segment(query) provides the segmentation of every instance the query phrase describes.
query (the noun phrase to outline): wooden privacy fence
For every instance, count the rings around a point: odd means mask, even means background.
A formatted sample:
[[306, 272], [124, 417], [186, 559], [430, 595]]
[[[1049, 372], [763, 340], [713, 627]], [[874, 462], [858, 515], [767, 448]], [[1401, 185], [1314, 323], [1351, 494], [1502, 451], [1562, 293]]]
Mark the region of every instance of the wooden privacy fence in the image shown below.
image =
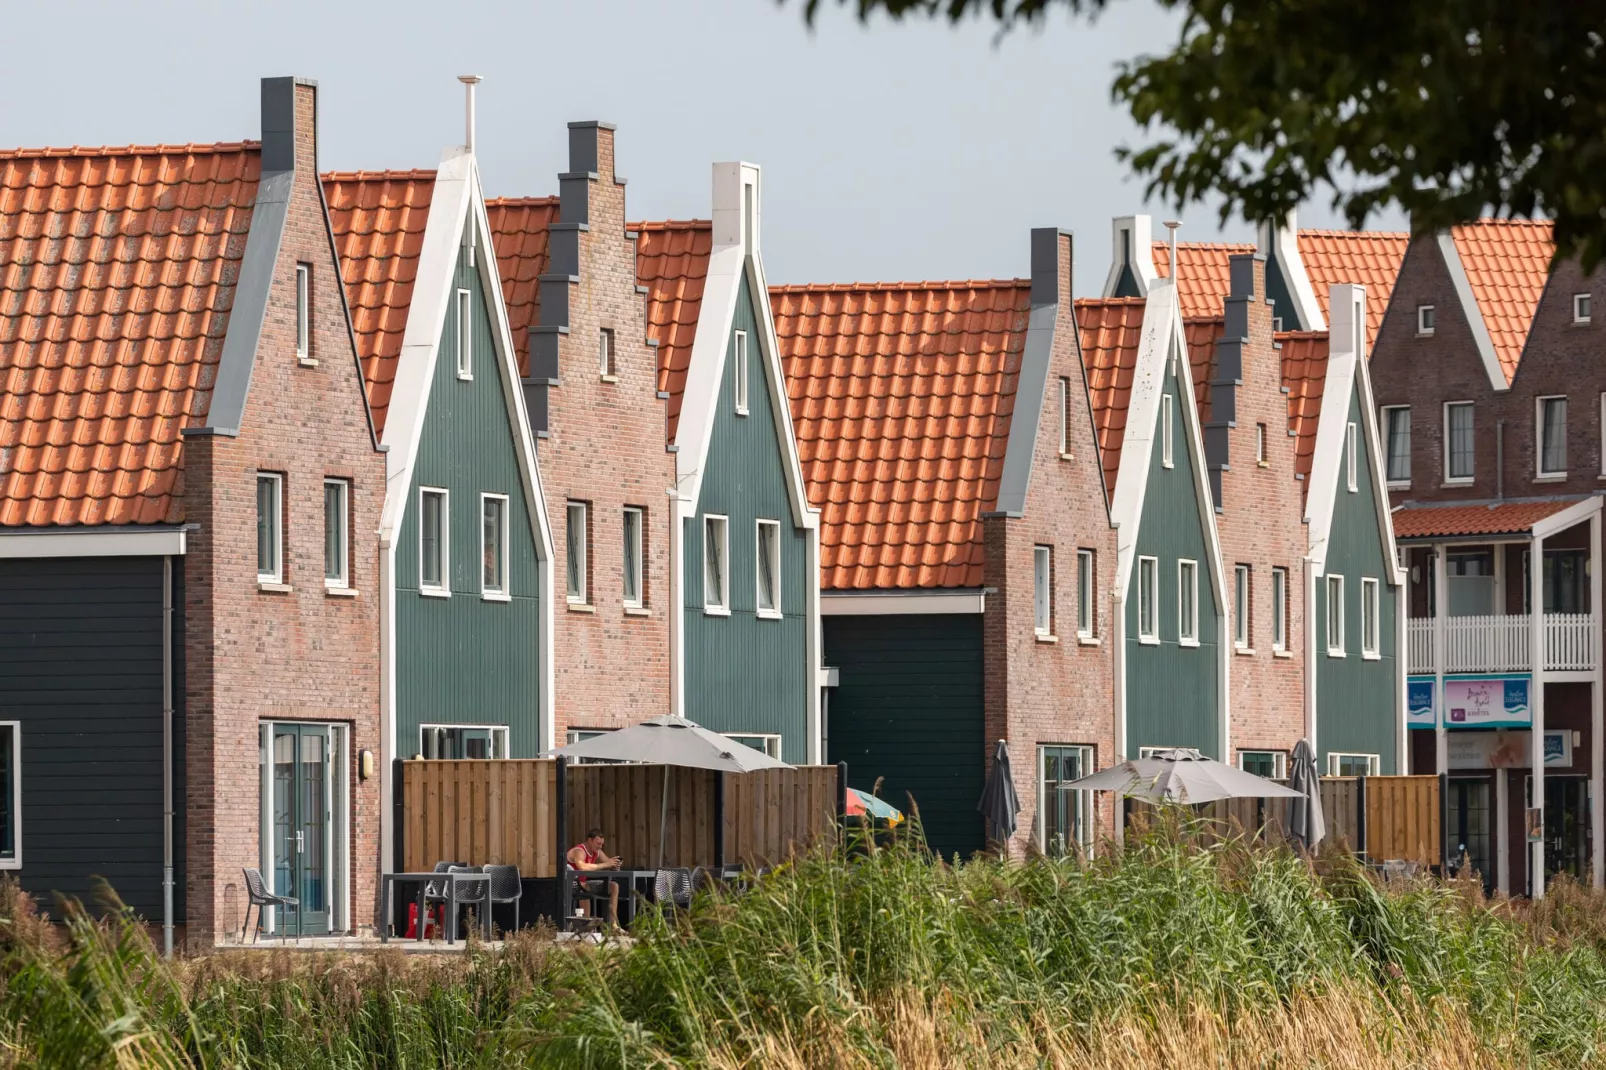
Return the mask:
[[[660, 830], [665, 831], [665, 866], [693, 866], [739, 861], [750, 866], [773, 864], [835, 830], [839, 770], [834, 766], [811, 766], [737, 774], [649, 765], [571, 765], [560, 770], [556, 759], [524, 760], [415, 760], [403, 762], [403, 867], [409, 871], [429, 870], [440, 859], [476, 864], [514, 864], [528, 877], [556, 877], [563, 853], [594, 826], [605, 832], [608, 853], [619, 855], [626, 869], [657, 866]], [[666, 771], [668, 777], [667, 824], [662, 820]]]

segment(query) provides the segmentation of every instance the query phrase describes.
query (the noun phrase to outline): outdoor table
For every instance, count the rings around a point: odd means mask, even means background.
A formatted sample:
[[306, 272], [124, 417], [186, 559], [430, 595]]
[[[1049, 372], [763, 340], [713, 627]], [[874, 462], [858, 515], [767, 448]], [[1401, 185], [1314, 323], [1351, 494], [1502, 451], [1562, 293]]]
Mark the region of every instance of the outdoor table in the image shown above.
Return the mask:
[[392, 895], [395, 882], [418, 882], [417, 940], [424, 941], [426, 914], [425, 892], [429, 883], [444, 881], [447, 889], [446, 943], [451, 944], [456, 940], [458, 898], [457, 891], [459, 884], [484, 883], [487, 887], [487, 894], [481, 904], [481, 919], [487, 940], [491, 935], [489, 889], [490, 876], [482, 872], [400, 872], [383, 874], [381, 894], [388, 914], [393, 915], [381, 929], [381, 942], [388, 942], [394, 924]]
[[[639, 892], [636, 886], [638, 881], [655, 881], [659, 869], [580, 870], [569, 869], [576, 881], [604, 880], [617, 880], [623, 886], [621, 890], [629, 892], [629, 903], [632, 921], [634, 917], [634, 898]], [[627, 896], [621, 895], [621, 902], [625, 901]]]

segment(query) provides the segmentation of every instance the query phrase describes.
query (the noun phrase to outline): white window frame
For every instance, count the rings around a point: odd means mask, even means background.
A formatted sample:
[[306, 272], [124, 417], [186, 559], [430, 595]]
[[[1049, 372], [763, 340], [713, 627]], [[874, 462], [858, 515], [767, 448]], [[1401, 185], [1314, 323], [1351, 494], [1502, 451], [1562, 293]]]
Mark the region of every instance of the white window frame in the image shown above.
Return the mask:
[[[580, 606], [589, 605], [589, 546], [590, 526], [589, 522], [590, 504], [584, 501], [568, 500], [566, 504], [565, 521], [565, 580], [566, 600], [568, 604]], [[569, 590], [568, 577], [572, 565], [577, 579], [578, 590]], [[578, 529], [578, 543], [572, 536], [576, 530], [575, 519], [577, 512], [581, 519]]]
[[721, 735], [739, 745], [750, 746], [743, 740], [761, 740], [765, 745], [761, 748], [753, 748], [761, 751], [777, 761], [781, 760], [782, 744], [782, 736], [776, 733], [756, 732], [728, 732]]
[[[283, 474], [258, 471], [256, 475], [257, 501], [257, 578], [259, 583], [276, 585], [284, 583], [284, 478]], [[271, 498], [272, 516], [266, 530], [271, 533], [271, 567], [265, 571], [262, 566], [262, 548], [261, 543], [263, 534], [261, 488], [265, 483], [273, 487]]]
[[[499, 760], [495, 752], [500, 751], [500, 758], [505, 759], [509, 757], [510, 730], [508, 725], [483, 724], [423, 723], [419, 727], [419, 747], [418, 752], [421, 756], [427, 752], [424, 742], [426, 733], [457, 730], [484, 731], [490, 733], [493, 738], [492, 749], [494, 754], [489, 759], [434, 759], [438, 760]], [[494, 741], [500, 739], [500, 746]]]
[[[570, 728], [565, 731], [565, 744], [570, 745], [608, 734], [618, 729], [580, 729]], [[607, 760], [576, 757], [566, 757], [566, 762], [570, 765], [592, 765], [633, 764], [637, 763], [620, 763]]]
[[1272, 642], [1274, 652], [1286, 652], [1288, 648], [1287, 638], [1288, 628], [1288, 618], [1287, 614], [1289, 573], [1287, 568], [1273, 566], [1272, 571], [1272, 585], [1273, 619]]
[[[1182, 646], [1195, 647], [1199, 645], [1198, 628], [1199, 623], [1198, 590], [1198, 561], [1191, 559], [1178, 559], [1177, 565], [1178, 617], [1178, 643]], [[1190, 598], [1184, 603], [1183, 593], [1186, 588]]]
[[[324, 502], [324, 528], [325, 588], [331, 590], [346, 590], [350, 588], [350, 481], [342, 478], [326, 477], [322, 483], [325, 489]], [[337, 576], [329, 576], [330, 542], [329, 489], [338, 489], [339, 521], [335, 528], [338, 533], [338, 550], [339, 572]]]
[[295, 267], [296, 335], [295, 355], [302, 363], [316, 363], [311, 359], [310, 346], [310, 263], [297, 263]]
[[[446, 488], [421, 486], [419, 490], [418, 507], [418, 528], [419, 550], [418, 575], [420, 593], [432, 597], [447, 597], [451, 594], [450, 571], [450, 493]], [[429, 584], [425, 578], [425, 549], [424, 526], [426, 513], [424, 503], [428, 496], [439, 496], [441, 504], [440, 512], [439, 563], [439, 584]]]
[[1417, 305], [1416, 309], [1417, 317], [1417, 336], [1422, 337], [1430, 337], [1435, 333], [1436, 323], [1436, 309], [1434, 305]]
[[1366, 776], [1375, 776], [1380, 775], [1381, 762], [1380, 755], [1357, 752], [1329, 752], [1327, 759], [1327, 776], [1334, 776], [1344, 775], [1339, 772], [1342, 761], [1346, 759], [1362, 759], [1366, 761], [1368, 770]]
[[1236, 649], [1246, 651], [1251, 649], [1252, 597], [1252, 570], [1250, 565], [1241, 563], [1234, 566], [1234, 645]]
[[472, 292], [465, 288], [456, 289], [455, 304], [457, 317], [456, 346], [456, 375], [459, 380], [473, 380], [472, 309]]
[[1250, 755], [1270, 755], [1273, 760], [1273, 774], [1270, 779], [1278, 780], [1287, 778], [1287, 764], [1288, 756], [1287, 751], [1260, 749], [1239, 749], [1238, 753], [1237, 768], [1247, 772], [1245, 758]]
[[[1051, 847], [1046, 838], [1048, 807], [1048, 794], [1046, 776], [1046, 757], [1049, 750], [1080, 752], [1079, 762], [1084, 777], [1095, 771], [1094, 749], [1091, 745], [1044, 743], [1037, 744], [1036, 795], [1038, 806], [1035, 838], [1039, 852], [1047, 855]], [[1084, 857], [1091, 857], [1096, 820], [1093, 793], [1089, 791], [1077, 791], [1077, 822], [1074, 840], [1066, 844], [1068, 858], [1072, 845]]]
[[[640, 609], [645, 607], [645, 568], [644, 564], [646, 509], [638, 506], [625, 506], [622, 511], [622, 547], [625, 551], [625, 558], [622, 562], [622, 580], [634, 580], [635, 595], [631, 597], [628, 585], [623, 586], [621, 591], [624, 607], [632, 609]], [[632, 514], [636, 517], [633, 544], [630, 525], [627, 520]], [[631, 550], [634, 556], [634, 568], [630, 562]]]
[[598, 353], [599, 361], [599, 373], [601, 381], [608, 382], [617, 382], [616, 346], [614, 329], [607, 327], [601, 327], [598, 335], [599, 347]]
[[1574, 293], [1572, 302], [1573, 312], [1573, 323], [1577, 325], [1586, 325], [1591, 322], [1592, 304], [1592, 298], [1590, 293]]
[[[1564, 479], [1567, 473], [1567, 395], [1544, 395], [1535, 397], [1534, 423], [1535, 459], [1535, 479]], [[1561, 436], [1561, 464], [1559, 468], [1549, 469], [1545, 468], [1545, 455], [1547, 446], [1545, 413], [1546, 403], [1559, 401], [1562, 407]]]
[[[1138, 560], [1138, 596], [1137, 601], [1139, 642], [1146, 644], [1158, 644], [1160, 640], [1158, 627], [1159, 621], [1158, 588], [1158, 558], [1153, 556], [1140, 556]], [[1145, 593], [1146, 589], [1148, 606], [1145, 613]]]
[[733, 396], [735, 413], [740, 416], [749, 415], [749, 352], [747, 331], [737, 330], [733, 336]]
[[1331, 574], [1325, 578], [1327, 599], [1325, 622], [1325, 642], [1328, 656], [1341, 658], [1346, 656], [1345, 615], [1344, 592], [1345, 583], [1343, 575]]
[[[506, 494], [483, 491], [480, 495], [480, 539], [481, 543], [480, 572], [481, 597], [486, 600], [497, 601], [511, 601], [510, 562], [510, 497]], [[485, 581], [484, 556], [486, 549], [484, 527], [486, 504], [493, 501], [499, 502], [501, 506], [501, 521], [498, 535], [500, 545], [496, 547], [498, 557], [501, 583], [500, 587], [488, 586]]]
[[1356, 493], [1358, 489], [1357, 478], [1357, 425], [1353, 422], [1349, 422], [1346, 426], [1346, 480], [1348, 493]]
[[1173, 395], [1165, 392], [1162, 396], [1162, 423], [1161, 432], [1162, 454], [1162, 466], [1169, 469], [1174, 467], [1174, 408]]
[[1172, 745], [1153, 745], [1149, 746], [1139, 746], [1139, 760], [1146, 760], [1154, 758], [1158, 753], [1183, 749], [1189, 749], [1179, 747]]
[[[1442, 408], [1443, 476], [1445, 485], [1464, 485], [1474, 483], [1476, 475], [1476, 456], [1475, 409], [1473, 401], [1445, 401]], [[1463, 476], [1452, 475], [1453, 442], [1451, 432], [1451, 413], [1453, 409], [1463, 405], [1471, 407], [1473, 414], [1473, 450], [1471, 474]]]
[[[1382, 406], [1382, 426], [1384, 438], [1383, 450], [1385, 469], [1385, 479], [1389, 488], [1409, 488], [1411, 481], [1411, 409], [1411, 405]], [[1395, 476], [1392, 467], [1394, 432], [1394, 420], [1397, 415], [1403, 413], [1407, 423], [1406, 432], [1407, 449], [1405, 455], [1405, 472], [1403, 476]]]
[[1362, 577], [1361, 584], [1362, 623], [1362, 657], [1368, 660], [1380, 660], [1380, 595], [1379, 582], [1376, 578]]
[[10, 728], [10, 757], [12, 773], [11, 800], [13, 852], [10, 856], [0, 855], [0, 870], [13, 870], [22, 868], [23, 862], [22, 774], [21, 763], [21, 720], [6, 720], [0, 722], [0, 729]]
[[1096, 638], [1098, 625], [1096, 611], [1096, 555], [1094, 550], [1078, 548], [1077, 553], [1077, 589], [1078, 607], [1077, 634], [1080, 639], [1089, 640]]
[[[729, 516], [715, 514], [705, 514], [703, 520], [702, 543], [704, 613], [711, 615], [730, 615], [730, 561]], [[719, 564], [714, 574], [720, 594], [715, 602], [708, 599], [709, 588], [710, 564], [708, 552], [710, 529], [717, 526], [719, 542]]]
[[1069, 378], [1062, 377], [1058, 380], [1059, 398], [1059, 452], [1061, 459], [1071, 460], [1069, 422], [1070, 394]]
[[[781, 596], [781, 526], [778, 520], [758, 519], [755, 524], [755, 611], [758, 618], [765, 619], [781, 619], [783, 615]], [[762, 571], [759, 566], [765, 556], [763, 533], [767, 527], [773, 531], [774, 537], [770, 553], [771, 575], [773, 587], [772, 594], [772, 605], [769, 609], [763, 608]]]
[[1053, 576], [1052, 547], [1045, 545], [1033, 545], [1034, 610], [1034, 633], [1038, 636], [1046, 637], [1053, 635], [1053, 593], [1052, 588]]
[[1257, 465], [1262, 467], [1269, 466], [1268, 451], [1268, 426], [1264, 423], [1256, 423], [1256, 457]]

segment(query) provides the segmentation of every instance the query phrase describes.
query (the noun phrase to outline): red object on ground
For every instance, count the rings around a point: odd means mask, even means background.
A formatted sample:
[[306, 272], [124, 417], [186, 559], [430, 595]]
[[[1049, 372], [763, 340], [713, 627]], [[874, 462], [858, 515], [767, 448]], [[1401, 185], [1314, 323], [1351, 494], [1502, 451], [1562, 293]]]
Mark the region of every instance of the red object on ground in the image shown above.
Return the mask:
[[[438, 904], [427, 912], [425, 926], [427, 936], [430, 928], [434, 929], [437, 935], [441, 932], [444, 922], [444, 909], [443, 905]], [[408, 904], [408, 922], [404, 939], [417, 939], [418, 913], [418, 904], [414, 902]]]

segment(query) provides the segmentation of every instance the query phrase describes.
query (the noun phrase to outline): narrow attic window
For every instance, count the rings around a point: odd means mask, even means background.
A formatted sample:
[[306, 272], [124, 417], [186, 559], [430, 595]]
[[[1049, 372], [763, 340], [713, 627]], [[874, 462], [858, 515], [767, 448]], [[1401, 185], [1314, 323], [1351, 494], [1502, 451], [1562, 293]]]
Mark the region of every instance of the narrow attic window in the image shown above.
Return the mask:
[[617, 381], [617, 374], [614, 331], [610, 328], [600, 328], [599, 333], [599, 370], [602, 381], [613, 382]]
[[704, 556], [703, 565], [705, 596], [704, 607], [705, 613], [726, 615], [730, 613], [728, 562], [728, 517], [711, 515], [704, 516]]
[[1071, 398], [1070, 380], [1066, 378], [1059, 378], [1059, 451], [1061, 459], [1068, 460], [1073, 458], [1070, 449], [1069, 411]]
[[1256, 423], [1256, 457], [1257, 465], [1261, 467], [1269, 467], [1268, 454], [1268, 442], [1267, 425], [1263, 423]]
[[1430, 336], [1434, 334], [1435, 326], [1435, 305], [1418, 305], [1417, 310], [1417, 336]]
[[298, 263], [295, 267], [296, 355], [300, 362], [310, 363], [310, 264]]
[[1353, 422], [1349, 422], [1346, 427], [1345, 455], [1346, 465], [1346, 478], [1347, 490], [1351, 493], [1357, 492], [1357, 425]]
[[1162, 463], [1164, 467], [1171, 469], [1174, 465], [1174, 450], [1173, 439], [1174, 409], [1173, 398], [1171, 394], [1167, 393], [1162, 395], [1161, 429]]
[[778, 521], [760, 519], [756, 523], [756, 611], [760, 618], [781, 618], [781, 610], [779, 586], [780, 572], [780, 525]]
[[733, 348], [733, 382], [734, 404], [736, 414], [744, 416], [749, 414], [749, 378], [748, 355], [748, 337], [746, 331], [734, 331]]
[[1573, 324], [1586, 325], [1591, 322], [1591, 293], [1578, 293], [1573, 296]]
[[1288, 596], [1288, 569], [1274, 566], [1272, 572], [1273, 592], [1272, 643], [1274, 652], [1287, 651]]
[[456, 294], [456, 367], [458, 379], [471, 380], [473, 362], [472, 343], [471, 295], [469, 289], [457, 289]]
[[1052, 550], [1050, 546], [1034, 546], [1033, 554], [1034, 572], [1034, 630], [1038, 636], [1048, 636], [1052, 634]]

